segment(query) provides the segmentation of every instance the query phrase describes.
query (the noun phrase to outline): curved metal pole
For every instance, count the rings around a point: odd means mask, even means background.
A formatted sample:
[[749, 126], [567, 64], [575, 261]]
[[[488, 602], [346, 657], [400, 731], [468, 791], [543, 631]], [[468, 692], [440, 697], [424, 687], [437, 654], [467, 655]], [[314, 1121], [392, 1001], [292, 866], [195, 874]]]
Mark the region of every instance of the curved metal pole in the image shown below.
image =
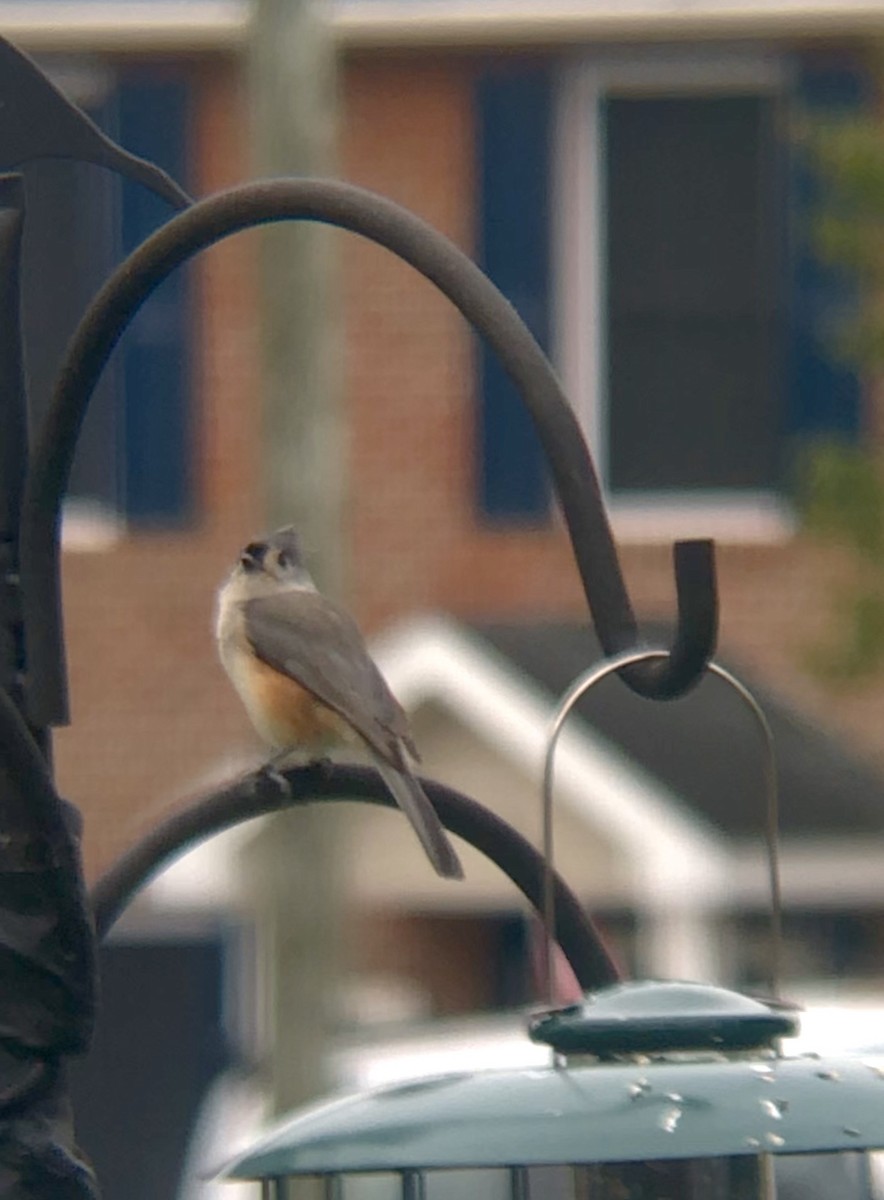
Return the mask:
[[[542, 790], [543, 804], [543, 855], [545, 867], [543, 913], [547, 937], [545, 960], [547, 998], [553, 1003], [553, 976], [551, 947], [556, 937], [556, 908], [554, 897], [553, 771], [555, 751], [566, 720], [579, 700], [595, 685], [624, 667], [648, 658], [661, 657], [665, 651], [632, 651], [596, 664], [578, 677], [563, 695], [550, 724], [544, 761]], [[765, 827], [771, 907], [769, 972], [771, 996], [776, 999], [780, 994], [782, 947], [782, 902], [779, 857], [779, 804], [775, 745], [772, 731], [763, 709], [747, 687], [725, 668], [714, 662], [708, 662], [705, 669], [725, 682], [736, 692], [753, 717], [760, 733], [764, 749], [763, 776], [765, 803]]]
[[[322, 763], [283, 771], [287, 787], [262, 769], [192, 804], [157, 827], [125, 853], [96, 883], [91, 895], [97, 934], [104, 937], [137, 891], [170, 860], [208, 836], [245, 820], [314, 801], [358, 800], [393, 808], [395, 803], [374, 768]], [[544, 862], [539, 852], [507, 823], [474, 800], [437, 782], [423, 779], [423, 785], [446, 828], [475, 847], [499, 867], [522, 892], [540, 914], [544, 892]], [[590, 990], [617, 982], [621, 976], [602, 939], [576, 897], [557, 874], [549, 883], [556, 910], [560, 945], [583, 989]]]
[[[25, 490], [22, 535], [22, 583], [30, 619], [26, 630], [29, 667], [27, 686], [28, 710], [34, 725], [60, 724], [67, 720], [58, 556], [58, 529], [62, 499], [69, 477], [75, 445], [91, 393], [111, 352], [142, 302], [175, 268], [198, 251], [242, 229], [283, 219], [312, 219], [354, 231], [388, 248], [436, 284], [495, 350], [530, 409], [551, 468], [589, 604], [604, 651], [611, 655], [636, 645], [638, 633], [592, 462], [578, 423], [549, 362], [517, 313], [476, 265], [450, 241], [397, 204], [359, 188], [332, 181], [276, 180], [241, 187], [202, 201], [169, 221], [122, 264], [95, 298], [69, 346], [50, 410], [38, 437]], [[717, 627], [714, 568], [711, 542], [699, 541], [676, 545], [677, 629], [671, 652], [663, 661], [633, 665], [623, 676], [632, 689], [651, 698], [668, 698], [682, 693], [695, 683], [714, 649]]]

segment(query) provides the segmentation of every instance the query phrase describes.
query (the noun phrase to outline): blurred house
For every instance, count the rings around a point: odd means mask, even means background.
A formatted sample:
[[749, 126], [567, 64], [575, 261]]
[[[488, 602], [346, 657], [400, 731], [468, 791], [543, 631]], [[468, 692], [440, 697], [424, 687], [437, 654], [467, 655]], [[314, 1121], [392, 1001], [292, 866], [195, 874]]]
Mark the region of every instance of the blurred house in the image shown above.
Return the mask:
[[[341, 51], [341, 176], [401, 201], [478, 258], [554, 357], [596, 453], [633, 598], [643, 619], [666, 623], [674, 608], [669, 547], [673, 538], [712, 535], [719, 541], [723, 655], [772, 696], [784, 755], [784, 858], [795, 977], [831, 972], [880, 980], [884, 901], [873, 865], [884, 812], [883, 679], [838, 695], [806, 670], [807, 649], [832, 631], [831, 584], [850, 575], [849, 556], [801, 536], [787, 496], [794, 451], [805, 436], [873, 437], [880, 395], [836, 361], [830, 335], [846, 286], [816, 261], [808, 231], [816, 183], [789, 130], [806, 113], [853, 109], [874, 100], [864, 50], [884, 29], [884, 7], [845, 0], [564, 1], [558, 4], [500, 0], [344, 0], [329, 10]], [[411, 712], [428, 770], [470, 791], [534, 836], [539, 725], [554, 696], [597, 652], [580, 631], [586, 608], [531, 427], [500, 370], [432, 286], [375, 246], [340, 236], [348, 433], [347, 595]], [[94, 874], [174, 803], [258, 756], [245, 716], [217, 664], [210, 628], [215, 589], [238, 547], [260, 528], [260, 425], [254, 233], [218, 246], [155, 297], [114, 357], [85, 433], [66, 524], [65, 599], [74, 724], [55, 739], [61, 788], [85, 813], [87, 864]], [[756, 743], [743, 715], [707, 698], [640, 711], [615, 685], [585, 709], [562, 748], [559, 863], [577, 892], [601, 911], [612, 938], [642, 969], [756, 980], [763, 975], [763, 869]], [[237, 2], [0, 2], [0, 32], [31, 52], [128, 148], [162, 163], [197, 197], [250, 177], [244, 70], [248, 9]], [[524, 996], [525, 923], [499, 878], [475, 860], [459, 893], [437, 889], [395, 814], [335, 814], [353, 839], [387, 847], [386, 869], [355, 853], [352, 868], [361, 910], [349, 955], [364, 980], [359, 1012], [371, 1007], [368, 980], [378, 981], [385, 1011], [458, 1013], [513, 1002]], [[31, 171], [26, 320], [32, 393], [38, 410], [75, 317], [112, 263], [167, 216], [160, 205], [94, 170], [58, 165]], [[185, 871], [142, 911], [143, 930], [167, 924], [169, 944], [198, 947], [174, 1001], [190, 995], [220, 1028], [219, 984], [244, 948], [217, 913], [227, 900], [216, 847], [195, 878]], [[225, 1055], [220, 1033], [194, 1074], [205, 1082]], [[155, 976], [144, 958], [119, 973], [137, 991]], [[437, 625], [407, 622], [441, 612]]]

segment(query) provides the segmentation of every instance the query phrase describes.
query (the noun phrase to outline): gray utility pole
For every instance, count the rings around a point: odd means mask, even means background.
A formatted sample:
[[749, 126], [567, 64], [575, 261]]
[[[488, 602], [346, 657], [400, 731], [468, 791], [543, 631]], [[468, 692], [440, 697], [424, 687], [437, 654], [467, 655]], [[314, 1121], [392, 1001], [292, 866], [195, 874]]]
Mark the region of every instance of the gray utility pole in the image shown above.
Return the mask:
[[[340, 327], [332, 231], [311, 222], [287, 222], [261, 232], [260, 319], [262, 338], [263, 459], [267, 529], [293, 523], [300, 530], [311, 567], [322, 589], [339, 595], [343, 576], [341, 522], [343, 483]], [[265, 1063], [275, 1111], [283, 1111], [325, 1092], [327, 1084], [322, 1067], [328, 1029], [337, 1008], [337, 893], [329, 812], [307, 808], [273, 817], [258, 837], [248, 864], [261, 948]], [[336, 73], [328, 0], [254, 0], [250, 63], [253, 169], [257, 176], [327, 176], [335, 173]]]

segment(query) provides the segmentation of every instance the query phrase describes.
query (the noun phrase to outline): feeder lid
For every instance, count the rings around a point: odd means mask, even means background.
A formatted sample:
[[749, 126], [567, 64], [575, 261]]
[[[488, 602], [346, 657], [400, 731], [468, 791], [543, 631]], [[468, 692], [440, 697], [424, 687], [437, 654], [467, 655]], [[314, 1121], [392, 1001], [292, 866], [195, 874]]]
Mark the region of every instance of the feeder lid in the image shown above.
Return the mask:
[[423, 1079], [329, 1102], [294, 1115], [233, 1162], [225, 1175], [238, 1179], [503, 1166], [624, 1162], [761, 1154], [803, 1154], [884, 1148], [884, 1073], [858, 1060], [766, 1057], [582, 1065], [577, 1067], [477, 1072]]
[[531, 1038], [565, 1054], [588, 1054], [605, 1057], [634, 1053], [661, 1053], [684, 1050], [742, 1051], [772, 1045], [777, 1038], [796, 1034], [798, 1023], [794, 1012], [725, 989], [696, 983], [645, 981], [614, 986], [586, 996], [581, 1003], [534, 1016], [528, 1025]]

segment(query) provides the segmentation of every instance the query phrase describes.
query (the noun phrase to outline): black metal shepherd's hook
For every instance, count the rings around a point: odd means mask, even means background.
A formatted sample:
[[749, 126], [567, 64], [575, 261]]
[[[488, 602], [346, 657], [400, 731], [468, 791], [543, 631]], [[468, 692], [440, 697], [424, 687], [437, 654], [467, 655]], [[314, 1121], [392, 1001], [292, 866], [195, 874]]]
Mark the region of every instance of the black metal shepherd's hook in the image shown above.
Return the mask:
[[[39, 435], [25, 491], [22, 519], [21, 563], [28, 653], [27, 703], [30, 719], [38, 726], [65, 723], [67, 714], [59, 574], [59, 520], [77, 438], [92, 390], [114, 346], [147, 296], [179, 265], [198, 251], [240, 230], [284, 219], [310, 219], [349, 229], [387, 247], [437, 285], [496, 351], [529, 408], [547, 456], [598, 635], [606, 654], [618, 653], [638, 645], [638, 626], [624, 583], [593, 463], [577, 421], [546, 356], [516, 312], [479, 268], [449, 240], [395, 203], [356, 187], [333, 181], [276, 180], [243, 186], [196, 203], [155, 233], [124, 262], [98, 294], [71, 341], [48, 416]], [[716, 645], [717, 611], [712, 543], [692, 540], [675, 546], [675, 570], [678, 610], [676, 634], [667, 659], [624, 669], [623, 678], [639, 694], [658, 699], [680, 695], [697, 682]]]
[[[0, 449], [0, 685], [20, 700], [20, 678], [26, 666], [21, 625], [21, 599], [18, 585], [20, 522], [23, 485], [28, 461], [28, 415], [21, 340], [20, 307], [20, 260], [25, 214], [25, 189], [22, 175], [0, 174], [0, 426], [3, 434]], [[29, 162], [48, 159], [67, 159], [93, 163], [147, 187], [175, 208], [187, 207], [191, 199], [163, 170], [115, 145], [83, 112], [70, 102], [28, 56], [0, 37], [0, 172], [11, 172]], [[42, 727], [34, 726], [42, 743]]]
[[[23, 711], [23, 677], [27, 670], [19, 569], [20, 512], [28, 455], [28, 421], [20, 320], [20, 261], [26, 209], [22, 174], [0, 174], [0, 566], [0, 977], [0, 1195], [79, 1200], [94, 1196], [94, 1179], [74, 1142], [64, 1072], [64, 1059], [89, 1047], [95, 1016], [95, 938], [83, 882], [79, 847], [80, 815], [59, 797], [52, 783], [46, 730], [26, 723]], [[7, 172], [34, 159], [61, 158], [86, 160], [136, 180], [179, 208], [190, 199], [163, 171], [117, 147], [55, 87], [28, 57], [0, 38], [0, 171]]]
[[175, 208], [187, 207], [191, 198], [169, 175], [157, 166], [124, 150], [105, 135], [87, 115], [69, 101], [28, 56], [0, 37], [0, 170], [7, 171], [37, 159], [60, 158], [92, 163], [127, 177], [154, 192]]

